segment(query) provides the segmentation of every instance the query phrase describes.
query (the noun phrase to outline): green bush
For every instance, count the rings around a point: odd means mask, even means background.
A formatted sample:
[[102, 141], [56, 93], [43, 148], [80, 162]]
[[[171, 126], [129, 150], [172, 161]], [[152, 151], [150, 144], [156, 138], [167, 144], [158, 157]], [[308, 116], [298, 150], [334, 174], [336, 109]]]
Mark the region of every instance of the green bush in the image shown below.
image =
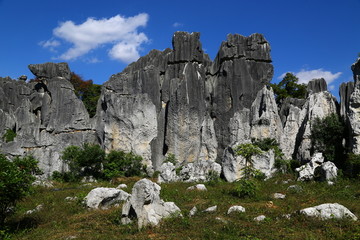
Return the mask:
[[239, 180], [234, 183], [234, 187], [232, 191], [232, 194], [237, 197], [242, 198], [257, 198], [259, 189], [259, 184], [256, 179], [246, 179], [244, 178]]
[[164, 163], [170, 162], [171, 163], [175, 166], [177, 164], [177, 160], [175, 154], [169, 153], [168, 152], [166, 159], [165, 158]]
[[142, 157], [134, 154], [135, 153], [129, 152], [131, 153], [126, 153], [122, 151], [117, 151], [113, 150], [105, 157], [104, 168], [104, 177], [107, 179], [111, 179], [115, 177], [120, 177], [124, 176], [127, 177], [134, 176], [140, 176], [143, 168], [142, 161]]
[[17, 134], [11, 129], [7, 129], [3, 136], [3, 139], [6, 143], [11, 142], [14, 140]]
[[26, 156], [22, 158], [18, 157], [15, 158], [11, 161], [7, 160], [5, 156], [0, 154], [0, 227], [4, 226], [5, 219], [10, 213], [10, 209], [14, 207], [18, 201], [22, 199], [26, 196], [30, 194], [32, 186], [33, 181], [36, 179], [33, 175], [41, 174], [41, 172], [37, 165], [38, 162], [31, 156]]
[[344, 174], [346, 174], [346, 176], [353, 178], [359, 178], [360, 180], [360, 155], [351, 153], [347, 155], [347, 156], [344, 168]]
[[312, 122], [311, 133], [311, 138], [313, 147], [313, 151], [317, 151], [322, 152], [326, 161], [331, 161], [335, 163], [337, 167], [342, 168], [345, 150], [342, 144], [342, 141], [344, 137], [344, 133], [345, 129], [344, 124], [337, 114], [333, 113], [321, 119], [317, 118]]
[[79, 180], [85, 176], [92, 176], [96, 178], [102, 178], [102, 165], [104, 161], [105, 157], [105, 151], [98, 145], [94, 145], [86, 143], [81, 147], [76, 146], [70, 146], [65, 149], [62, 156], [63, 161], [67, 163], [71, 172], [64, 175], [69, 179], [64, 179], [64, 181], [70, 180], [68, 181]]

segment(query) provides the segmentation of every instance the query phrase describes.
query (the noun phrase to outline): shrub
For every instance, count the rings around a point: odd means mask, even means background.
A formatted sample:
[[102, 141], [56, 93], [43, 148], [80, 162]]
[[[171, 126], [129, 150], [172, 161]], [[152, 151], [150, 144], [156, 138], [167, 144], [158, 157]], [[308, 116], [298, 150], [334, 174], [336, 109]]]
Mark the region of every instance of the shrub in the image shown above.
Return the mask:
[[256, 198], [258, 194], [259, 188], [259, 183], [255, 180], [257, 179], [244, 179], [244, 178], [235, 182], [234, 185], [235, 185], [232, 191], [232, 194], [237, 197], [242, 198]]
[[342, 144], [342, 141], [344, 137], [344, 131], [345, 129], [343, 121], [339, 118], [337, 114], [333, 113], [323, 118], [324, 119], [317, 118], [312, 122], [311, 133], [311, 138], [313, 147], [313, 151], [317, 151], [322, 152], [326, 161], [331, 161], [335, 163], [338, 167], [342, 167], [344, 155], [344, 148]]
[[248, 179], [252, 177], [253, 177], [251, 173], [250, 169], [254, 169], [253, 166], [252, 160], [252, 156], [259, 154], [260, 154], [263, 152], [259, 147], [254, 145], [250, 143], [244, 143], [246, 144], [241, 144], [235, 147], [235, 154], [243, 156], [245, 159], [245, 166], [243, 170], [244, 170], [244, 178]]
[[10, 209], [14, 207], [18, 201], [29, 195], [31, 191], [32, 183], [36, 178], [33, 176], [36, 174], [41, 174], [40, 170], [37, 166], [37, 161], [31, 156], [26, 156], [22, 158], [17, 157], [12, 161], [7, 160], [5, 156], [0, 154], [0, 227], [4, 225], [5, 219], [10, 213]]
[[99, 179], [102, 175], [102, 165], [104, 161], [105, 157], [105, 151], [98, 145], [94, 145], [86, 143], [81, 148], [77, 146], [70, 146], [65, 149], [62, 156], [63, 161], [67, 163], [70, 169], [70, 173], [65, 173], [66, 178], [62, 179], [65, 181], [70, 180], [68, 181], [78, 180], [82, 177], [87, 176], [92, 176]]
[[356, 178], [360, 178], [360, 155], [351, 153], [347, 156], [344, 168], [344, 174], [345, 174], [349, 177]]
[[11, 129], [7, 129], [3, 136], [3, 141], [7, 142], [5, 143], [11, 142], [15, 139], [16, 135], [17, 135], [15, 131]]
[[106, 156], [104, 164], [104, 175], [106, 179], [111, 179], [115, 177], [119, 177], [123, 176], [127, 177], [134, 176], [140, 176], [143, 168], [142, 161], [142, 157], [134, 154], [135, 153], [129, 152], [131, 153], [126, 153], [122, 151], [117, 151], [113, 150]]
[[168, 152], [166, 159], [165, 158], [164, 163], [170, 162], [171, 163], [175, 166], [177, 164], [177, 160], [175, 154], [169, 153]]

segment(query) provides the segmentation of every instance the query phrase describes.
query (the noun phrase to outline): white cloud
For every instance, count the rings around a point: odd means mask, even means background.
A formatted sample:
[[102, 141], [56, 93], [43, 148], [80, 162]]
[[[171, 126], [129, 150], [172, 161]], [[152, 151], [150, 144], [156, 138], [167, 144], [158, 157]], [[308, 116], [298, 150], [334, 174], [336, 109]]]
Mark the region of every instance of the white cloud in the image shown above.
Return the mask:
[[181, 27], [184, 25], [182, 23], [176, 22], [172, 25], [174, 28]]
[[[328, 84], [332, 83], [335, 80], [341, 76], [342, 72], [333, 73], [329, 71], [325, 71], [325, 70], [321, 68], [319, 69], [311, 70], [307, 70], [303, 69], [296, 73], [292, 73], [295, 75], [299, 78], [299, 83], [307, 83], [311, 80], [313, 79], [324, 78]], [[280, 79], [282, 79], [285, 75], [287, 73], [283, 73], [279, 78]]]
[[54, 49], [62, 44], [57, 40], [54, 40], [50, 39], [52, 40], [43, 41], [39, 42], [39, 45], [50, 50], [52, 52], [56, 52], [56, 49]]
[[101, 19], [89, 18], [84, 22], [78, 25], [71, 21], [62, 22], [58, 27], [53, 30], [54, 36], [58, 38], [66, 41], [74, 45], [57, 58], [64, 60], [72, 60], [82, 56], [98, 48], [107, 44], [111, 44], [113, 46], [109, 53], [110, 57], [127, 63], [137, 60], [139, 57], [139, 53], [140, 45], [148, 41], [147, 37], [143, 32], [138, 33], [137, 29], [140, 27], [145, 27], [149, 18], [148, 14], [142, 13], [135, 16], [127, 18], [119, 15], [106, 19], [107, 18]]

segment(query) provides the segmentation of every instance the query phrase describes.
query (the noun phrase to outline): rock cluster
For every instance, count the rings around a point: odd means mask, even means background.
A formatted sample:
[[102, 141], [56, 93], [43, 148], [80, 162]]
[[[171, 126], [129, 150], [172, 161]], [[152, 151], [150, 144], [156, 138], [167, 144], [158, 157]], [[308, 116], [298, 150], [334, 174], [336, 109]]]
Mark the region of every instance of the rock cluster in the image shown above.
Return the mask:
[[323, 153], [317, 153], [315, 154], [314, 154], [310, 162], [296, 169], [296, 170], [299, 174], [298, 181], [307, 181], [312, 180], [316, 178], [321, 181], [330, 181], [336, 179], [337, 175], [337, 171], [338, 169], [333, 162], [324, 162], [324, 158], [322, 154]]

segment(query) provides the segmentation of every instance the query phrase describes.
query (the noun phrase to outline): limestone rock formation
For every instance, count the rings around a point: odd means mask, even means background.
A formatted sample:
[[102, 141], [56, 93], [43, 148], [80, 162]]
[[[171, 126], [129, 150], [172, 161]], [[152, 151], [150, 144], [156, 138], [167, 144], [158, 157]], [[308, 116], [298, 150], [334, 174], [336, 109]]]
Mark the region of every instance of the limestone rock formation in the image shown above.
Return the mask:
[[337, 203], [325, 203], [327, 204], [323, 204], [316, 206], [307, 208], [300, 210], [300, 214], [303, 214], [310, 217], [314, 217], [318, 218], [322, 220], [335, 219], [342, 219], [346, 218], [350, 219], [354, 221], [357, 221], [357, 217], [348, 209], [342, 205]]
[[352, 93], [351, 94], [349, 102], [349, 109], [348, 116], [350, 125], [351, 133], [351, 146], [352, 152], [356, 154], [360, 154], [360, 120], [359, 122], [360, 116], [360, 58], [358, 58], [358, 60], [353, 64], [351, 68], [353, 72], [354, 80], [354, 89]]
[[[246, 166], [246, 162], [245, 158], [239, 155], [236, 155], [232, 148], [226, 148], [222, 164], [223, 174], [226, 180], [230, 182], [233, 182], [243, 177], [244, 173], [244, 169]], [[252, 166], [256, 169], [260, 170], [268, 178], [272, 176], [276, 172], [275, 165], [275, 156], [273, 150], [270, 150], [261, 154], [252, 156]]]
[[39, 160], [39, 166], [48, 177], [55, 170], [60, 171], [67, 168], [60, 159], [60, 154], [66, 146], [73, 145], [79, 145], [85, 142], [93, 143], [97, 141], [95, 132], [93, 128], [87, 112], [81, 100], [76, 97], [73, 86], [68, 80], [70, 77], [70, 69], [66, 63], [47, 63], [43, 64], [29, 65], [30, 70], [35, 74], [38, 80], [28, 83], [22, 81], [18, 81], [7, 78], [0, 78], [0, 132], [1, 137], [8, 128], [16, 133], [15, 141], [5, 142], [1, 138], [0, 145], [3, 153], [12, 156], [21, 156], [29, 153]]
[[158, 224], [161, 220], [163, 218], [169, 217], [170, 215], [175, 214], [181, 215], [180, 210], [173, 202], [165, 202], [160, 199], [160, 193], [161, 187], [147, 179], [142, 179], [135, 183], [133, 187], [131, 196], [123, 206], [122, 211], [122, 222], [125, 224], [131, 222], [131, 219], [137, 218], [138, 222], [138, 227], [141, 228], [150, 225], [154, 226]]
[[129, 194], [122, 190], [114, 188], [110, 188], [100, 187], [94, 189], [90, 191], [84, 199], [85, 204], [88, 208], [93, 209], [106, 209], [115, 204], [124, 201], [128, 200], [130, 198], [130, 194]]

